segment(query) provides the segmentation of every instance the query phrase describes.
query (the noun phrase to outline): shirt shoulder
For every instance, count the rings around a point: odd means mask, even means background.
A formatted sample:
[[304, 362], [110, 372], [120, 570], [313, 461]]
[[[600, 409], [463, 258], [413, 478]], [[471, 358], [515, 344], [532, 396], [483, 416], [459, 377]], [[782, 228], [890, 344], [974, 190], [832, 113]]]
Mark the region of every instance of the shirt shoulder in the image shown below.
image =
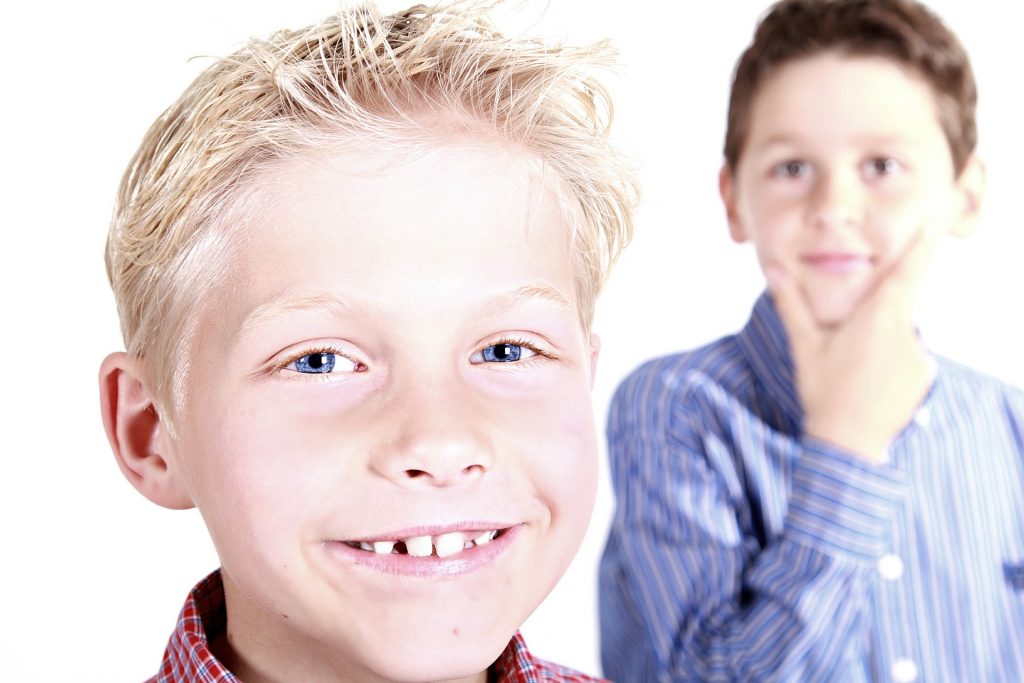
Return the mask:
[[950, 384], [954, 389], [963, 390], [978, 390], [988, 393], [1003, 395], [1009, 400], [1019, 402], [1024, 399], [1024, 390], [1009, 383], [999, 378], [985, 373], [948, 358], [936, 356], [939, 372]]
[[1012, 426], [1020, 439], [1024, 439], [1024, 390], [998, 378], [943, 357], [936, 357], [938, 376], [935, 391], [942, 403], [949, 406], [961, 424], [995, 420]]
[[730, 335], [698, 348], [648, 360], [630, 373], [619, 385], [612, 400], [608, 424], [610, 431], [646, 429], [668, 422], [673, 413], [680, 415], [699, 415], [708, 398], [715, 404], [723, 403], [750, 387], [753, 377], [751, 368], [739, 345], [735, 335]]

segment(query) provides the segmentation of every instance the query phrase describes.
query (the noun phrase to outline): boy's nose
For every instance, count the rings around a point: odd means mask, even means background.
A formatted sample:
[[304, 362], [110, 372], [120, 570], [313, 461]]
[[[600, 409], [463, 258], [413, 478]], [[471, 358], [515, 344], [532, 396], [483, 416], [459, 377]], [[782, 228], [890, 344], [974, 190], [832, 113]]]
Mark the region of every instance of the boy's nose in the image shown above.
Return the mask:
[[402, 406], [391, 417], [396, 428], [388, 432], [394, 436], [384, 439], [373, 456], [372, 466], [379, 474], [400, 484], [411, 486], [457, 486], [475, 481], [494, 466], [494, 446], [485, 429], [485, 422], [464, 402], [448, 400], [442, 396], [424, 396], [424, 392], [418, 392], [418, 398], [407, 397]]
[[861, 223], [863, 216], [863, 190], [860, 180], [852, 174], [840, 171], [821, 173], [814, 185], [808, 207], [808, 221], [813, 228], [821, 230], [855, 226]]

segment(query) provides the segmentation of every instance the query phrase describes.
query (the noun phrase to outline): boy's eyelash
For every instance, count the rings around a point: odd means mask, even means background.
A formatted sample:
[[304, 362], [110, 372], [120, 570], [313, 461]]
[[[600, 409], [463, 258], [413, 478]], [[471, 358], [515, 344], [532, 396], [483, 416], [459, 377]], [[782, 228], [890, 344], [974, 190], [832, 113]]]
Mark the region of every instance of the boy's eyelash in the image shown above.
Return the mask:
[[[494, 346], [503, 345], [512, 345], [524, 347], [534, 352], [540, 357], [554, 360], [558, 358], [555, 354], [548, 350], [542, 348], [536, 344], [526, 339], [513, 337], [502, 337], [489, 341], [483, 348]], [[520, 362], [529, 362], [529, 359]]]
[[[288, 355], [285, 359], [274, 364], [270, 371], [281, 375], [299, 359], [317, 354], [331, 354], [349, 359], [358, 366], [356, 372], [366, 371], [365, 364], [353, 358], [344, 352], [340, 347], [325, 344], [307, 347]], [[482, 348], [503, 345], [513, 345], [522, 347], [530, 350], [539, 358], [551, 360], [557, 360], [558, 356], [551, 351], [530, 340], [520, 337], [498, 337], [487, 342]], [[286, 373], [304, 375], [304, 379], [321, 381], [329, 377], [331, 373], [320, 374], [298, 373]], [[535, 359], [527, 359], [508, 365], [522, 365], [530, 362]]]
[[[287, 369], [291, 365], [303, 357], [318, 354], [331, 354], [349, 359], [359, 367], [355, 372], [360, 372], [366, 369], [365, 364], [357, 360], [344, 352], [344, 350], [336, 346], [326, 345], [318, 345], [306, 348], [289, 355], [286, 359], [275, 364], [272, 370], [276, 372], [281, 372]], [[313, 375], [316, 377], [323, 377], [323, 375]]]

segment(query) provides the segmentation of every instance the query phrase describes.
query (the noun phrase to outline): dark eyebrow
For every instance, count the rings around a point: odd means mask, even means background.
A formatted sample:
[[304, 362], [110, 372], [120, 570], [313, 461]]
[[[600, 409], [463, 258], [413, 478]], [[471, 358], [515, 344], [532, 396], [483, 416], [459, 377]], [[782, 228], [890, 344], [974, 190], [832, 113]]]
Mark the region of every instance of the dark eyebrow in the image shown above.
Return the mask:
[[[758, 143], [754, 149], [761, 151], [777, 146], [800, 145], [802, 141], [800, 132], [786, 132], [778, 133]], [[885, 134], [877, 135], [869, 133], [856, 136], [855, 141], [860, 144], [881, 145], [888, 145], [901, 144], [906, 142], [910, 139], [900, 135], [891, 135]]]

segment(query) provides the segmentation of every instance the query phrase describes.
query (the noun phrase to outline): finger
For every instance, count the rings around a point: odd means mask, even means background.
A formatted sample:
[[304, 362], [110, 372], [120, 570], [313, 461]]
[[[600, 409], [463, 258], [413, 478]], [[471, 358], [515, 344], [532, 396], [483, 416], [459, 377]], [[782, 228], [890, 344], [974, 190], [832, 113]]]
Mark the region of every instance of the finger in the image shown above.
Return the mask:
[[765, 268], [765, 273], [772, 299], [779, 316], [788, 335], [791, 346], [805, 342], [812, 342], [819, 337], [818, 325], [806, 297], [793, 277], [778, 265], [770, 265]]
[[922, 229], [910, 241], [892, 266], [889, 286], [899, 288], [911, 294], [907, 299], [913, 300], [913, 294], [917, 291], [934, 254], [936, 243], [936, 235], [932, 230]]

